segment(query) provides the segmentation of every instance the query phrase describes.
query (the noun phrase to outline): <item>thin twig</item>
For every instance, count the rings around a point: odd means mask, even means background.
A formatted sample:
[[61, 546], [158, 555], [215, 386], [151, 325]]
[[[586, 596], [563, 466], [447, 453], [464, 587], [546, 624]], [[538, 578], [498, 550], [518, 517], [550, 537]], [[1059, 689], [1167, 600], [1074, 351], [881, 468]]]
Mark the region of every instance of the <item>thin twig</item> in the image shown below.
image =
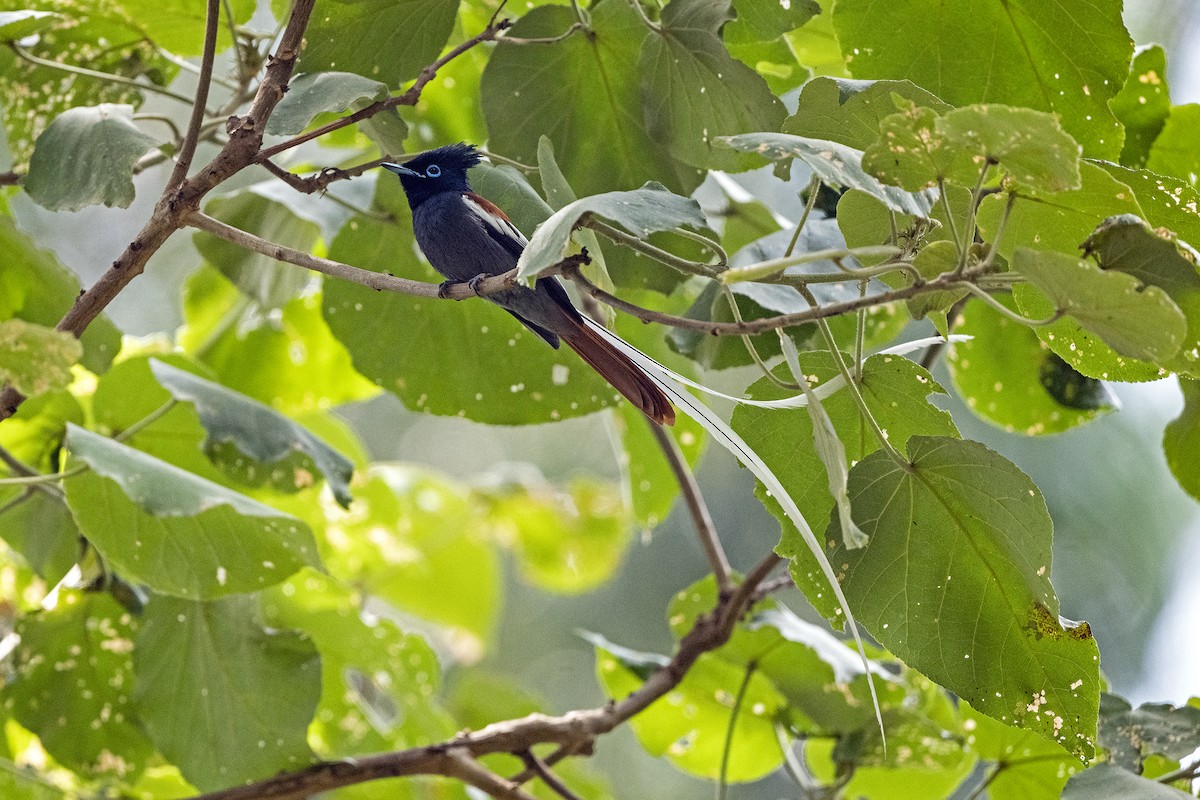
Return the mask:
[[529, 770], [533, 771], [550, 789], [566, 800], [583, 800], [568, 787], [551, 771], [547, 765], [530, 750], [518, 754]]
[[737, 720], [753, 675], [757, 668], [757, 661], [751, 660], [747, 665], [743, 679], [739, 687], [731, 712], [722, 751], [716, 795], [717, 800], [725, 800], [728, 784], [727, 778], [729, 761], [731, 755]]
[[714, 575], [721, 595], [729, 594], [733, 589], [730, 566], [727, 556], [721, 543], [711, 516], [692, 471], [675, 439], [659, 425], [647, 421], [648, 426], [668, 463], [679, 485], [696, 530], [696, 534]]
[[167, 184], [169, 188], [181, 184], [187, 176], [198, 142], [210, 88], [213, 69], [220, 12], [221, 0], [207, 0], [206, 13], [206, 24], [200, 73], [190, 119], [174, 168]]
[[722, 270], [711, 265], [682, 258], [655, 246], [604, 221], [594, 217], [590, 216], [580, 220], [577, 226], [590, 228], [615, 242], [629, 247], [680, 272], [708, 277], [716, 277]]
[[8, 42], [9, 46], [17, 56], [26, 61], [36, 65], [119, 85], [129, 86], [140, 90], [153, 92], [190, 105], [194, 99], [151, 83], [144, 83], [119, 75], [102, 72], [42, 58], [29, 53], [14, 42]]
[[556, 36], [549, 37], [527, 38], [514, 37], [506, 35], [498, 38], [497, 41], [520, 45], [528, 45], [551, 44], [563, 41], [571, 36], [576, 32], [584, 28], [581, 22], [576, 21], [565, 32]]
[[815, 172], [811, 178], [808, 187], [809, 194], [802, 214], [797, 223], [783, 257], [789, 257], [794, 250], [800, 235], [813, 209], [820, 190], [821, 179]]

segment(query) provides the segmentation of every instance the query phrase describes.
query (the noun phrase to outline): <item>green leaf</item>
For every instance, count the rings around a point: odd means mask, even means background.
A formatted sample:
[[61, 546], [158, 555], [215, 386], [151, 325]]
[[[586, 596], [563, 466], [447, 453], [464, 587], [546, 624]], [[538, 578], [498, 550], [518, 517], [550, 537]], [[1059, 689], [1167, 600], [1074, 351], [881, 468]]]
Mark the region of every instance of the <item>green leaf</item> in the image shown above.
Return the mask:
[[805, 84], [798, 100], [797, 112], [783, 122], [783, 133], [837, 142], [864, 151], [878, 140], [882, 120], [898, 111], [896, 97], [940, 113], [950, 109], [948, 105], [926, 90], [907, 80], [856, 81], [818, 76]]
[[305, 36], [306, 43], [299, 62], [299, 69], [306, 72], [339, 71], [369, 76], [395, 88], [405, 81], [416, 76], [423, 67], [435, 60], [452, 32], [459, 5], [457, 0], [335, 0], [314, 14]]
[[1178, 761], [1191, 754], [1200, 742], [1200, 708], [1187, 705], [1177, 707], [1164, 703], [1145, 703], [1134, 709], [1128, 701], [1117, 695], [1105, 693], [1101, 695], [1099, 742], [1108, 752], [1110, 763], [1141, 774], [1146, 757], [1156, 754]]
[[[578, 33], [560, 41], [533, 47], [501, 41], [494, 50], [483, 73], [480, 94], [492, 151], [528, 164], [536, 163], [536, 148], [542, 134], [550, 139], [568, 182], [581, 196], [617, 189], [631, 189], [653, 179], [677, 192], [689, 194], [703, 178], [702, 171], [678, 162], [663, 143], [648, 132], [639, 91], [641, 77], [638, 66], [643, 40], [650, 35], [629, 2], [602, 2], [589, 9], [592, 31], [587, 35]], [[513, 38], [558, 37], [577, 21], [570, 7], [546, 4], [523, 14], [510, 31]]]
[[134, 649], [135, 700], [139, 718], [161, 752], [200, 791], [213, 791], [305, 766], [313, 759], [305, 737], [320, 696], [320, 661], [312, 642], [296, 633], [265, 629], [255, 596], [238, 596], [210, 602], [155, 597], [148, 605]]
[[573, 480], [567, 492], [561, 493], [548, 486], [530, 486], [520, 490], [497, 491], [488, 515], [500, 538], [511, 542], [523, 575], [530, 583], [549, 592], [572, 594], [589, 591], [608, 581], [619, 567], [631, 538], [630, 518], [617, 487], [597, 481], [582, 479]]
[[[79, 529], [67, 508], [57, 499], [35, 492], [29, 498], [0, 516], [0, 537], [23, 558], [28, 567], [50, 585], [56, 584], [81, 557]], [[4, 502], [9, 502], [21, 494], [21, 490], [9, 490], [0, 495]]]
[[93, 204], [127, 208], [134, 200], [133, 168], [140, 157], [158, 145], [158, 141], [137, 128], [132, 119], [133, 106], [104, 103], [98, 106], [73, 108], [59, 115], [38, 138], [24, 185], [26, 192], [33, 201], [51, 211], [76, 211]]
[[1163, 438], [1163, 449], [1169, 468], [1181, 487], [1194, 498], [1200, 499], [1200, 464], [1193, 455], [1200, 451], [1200, 384], [1193, 380], [1179, 379], [1184, 401], [1184, 405], [1179, 416], [1167, 424]]
[[[968, 292], [962, 288], [922, 293], [906, 301], [906, 306], [913, 319], [919, 319], [928, 316], [943, 336], [947, 333], [946, 312]], [[953, 271], [958, 267], [959, 261], [958, 249], [954, 243], [945, 240], [931, 242], [919, 250], [912, 262], [913, 268], [926, 280], [932, 279], [942, 274]], [[970, 248], [970, 256], [978, 256], [977, 245]], [[908, 285], [911, 281], [905, 276], [903, 285]], [[976, 261], [980, 259], [969, 257], [969, 261]]]
[[1140, 215], [1154, 226], [1170, 229], [1186, 241], [1200, 241], [1200, 194], [1188, 181], [1151, 172], [1145, 169], [1131, 169], [1107, 162], [1098, 162], [1097, 166], [1102, 168], [1119, 181], [1131, 188], [1141, 209]]
[[[0, 446], [23, 462], [41, 472], [57, 471], [59, 464], [59, 451], [66, 432], [66, 422], [83, 423], [84, 414], [79, 402], [67, 390], [56, 390], [26, 400], [0, 429]], [[12, 471], [5, 465], [5, 471]]]
[[7, 42], [16, 41], [55, 25], [62, 19], [62, 15], [53, 12], [24, 9], [22, 10], [0, 12], [0, 41]]
[[[812, 422], [806, 409], [764, 409], [741, 405], [733, 412], [732, 427], [776, 474], [807, 520], [819, 530], [834, 509], [826, 472], [812, 445]], [[891, 445], [900, 448], [912, 435], [951, 436], [958, 435], [949, 414], [930, 403], [928, 395], [944, 392], [925, 369], [909, 360], [898, 356], [876, 355], [865, 360], [859, 388], [877, 423], [887, 432]], [[822, 615], [840, 625], [841, 612], [815, 560], [800, 535], [774, 499], [759, 484], [755, 493], [782, 525], [782, 536], [776, 552], [792, 561], [791, 570], [797, 585]], [[850, 463], [859, 461], [880, 446], [877, 438], [865, 424], [854, 398], [844, 389], [823, 400], [824, 407], [847, 450]], [[800, 353], [800, 365], [811, 386], [818, 387], [840, 374], [830, 352]], [[781, 389], [763, 377], [746, 391], [753, 399], [774, 399], [795, 394]], [[840, 532], [834, 534], [840, 542]]]
[[[349, 485], [353, 472], [353, 463], [304, 428], [257, 401], [161, 361], [151, 360], [150, 368], [159, 383], [177, 400], [191, 403], [195, 408], [206, 431], [205, 450], [218, 465], [251, 483], [265, 482], [278, 489], [293, 492], [313, 484], [313, 468], [324, 476], [339, 504], [347, 508], [351, 499]], [[253, 460], [258, 466], [240, 464], [238, 454]], [[233, 446], [235, 453], [228, 453], [227, 443]]]
[[975, 299], [964, 307], [956, 332], [973, 338], [953, 344], [948, 362], [953, 383], [969, 408], [981, 418], [1010, 432], [1032, 436], [1058, 433], [1077, 426], [1113, 409], [1110, 402], [1065, 404], [1057, 399], [1049, 380], [1058, 372], [1061, 362], [1031, 329], [1012, 320]]
[[20, 640], [14, 664], [15, 674], [2, 692], [4, 709], [39, 738], [42, 745], [61, 764], [84, 775], [130, 780], [138, 774], [155, 749], [136, 723], [128, 695], [132, 682], [132, 658], [134, 629], [129, 615], [107, 594], [61, 591], [56, 607], [20, 618], [14, 629]]
[[988, 787], [988, 797], [992, 800], [1030, 800], [1034, 798], [1058, 798], [1069, 777], [1082, 769], [1078, 760], [1064, 752], [1061, 747], [1032, 732], [1003, 724], [965, 704], [960, 705], [963, 715], [963, 728], [966, 748], [978, 754], [979, 759], [995, 763]]
[[263, 614], [270, 627], [298, 630], [310, 638], [320, 654], [322, 691], [310, 731], [310, 741], [323, 758], [330, 759], [398, 749], [453, 737], [455, 724], [435, 700], [441, 672], [435, 653], [420, 636], [403, 632], [393, 621], [359, 612], [361, 598], [326, 576], [307, 568], [263, 595]]
[[[331, 332], [321, 315], [322, 301], [321, 293], [308, 292], [287, 302], [280, 314], [263, 314], [215, 269], [203, 268], [190, 277], [185, 290], [184, 308], [187, 325], [178, 338], [184, 350], [196, 354], [216, 375], [220, 383], [290, 415], [369, 398], [378, 394], [378, 389], [354, 370], [349, 354]], [[341, 282], [330, 282], [329, 287], [338, 287]]]
[[39, 395], [65, 386], [71, 382], [71, 367], [82, 357], [82, 345], [72, 334], [17, 319], [0, 322], [0, 380], [7, 382], [27, 397]]
[[[11, 218], [0, 215], [0, 251], [8, 255], [0, 261], [0, 319], [16, 318], [52, 328], [72, 306], [81, 289], [78, 278], [59, 262], [51, 251], [39, 248], [29, 237], [19, 231]], [[106, 316], [101, 315], [90, 324], [81, 337], [83, 348], [82, 364], [93, 372], [100, 373], [105, 371], [120, 348], [120, 333]]]
[[862, 166], [863, 152], [835, 142], [777, 133], [754, 133], [725, 138], [725, 142], [735, 149], [747, 152], [753, 152], [775, 161], [798, 158], [805, 162], [825, 183], [847, 189], [859, 189], [880, 199], [890, 208], [899, 212], [927, 218], [937, 197], [936, 192], [925, 191], [917, 193], [910, 193], [892, 186], [886, 186], [873, 176], [864, 171]]
[[1079, 188], [1080, 183], [1078, 145], [1060, 126], [1056, 116], [1028, 109], [993, 104], [965, 106], [940, 115], [931, 108], [913, 107], [880, 120], [880, 138], [864, 152], [862, 161], [864, 169], [884, 181], [914, 191], [935, 185], [940, 178], [967, 188], [978, 184], [982, 169], [996, 163], [1019, 184], [1041, 191], [1058, 192]]
[[1194, 185], [1197, 176], [1200, 172], [1200, 160], [1196, 153], [1196, 126], [1200, 121], [1200, 104], [1187, 104], [1171, 107], [1160, 132], [1150, 147], [1145, 164], [1147, 169], [1155, 173], [1183, 179]]
[[320, 72], [300, 74], [293, 78], [286, 93], [273, 112], [266, 125], [267, 134], [291, 136], [303, 132], [317, 115], [324, 113], [341, 113], [357, 105], [384, 99], [388, 94], [387, 84], [348, 72]]
[[1187, 319], [1187, 330], [1178, 355], [1163, 359], [1161, 365], [1182, 373], [1200, 376], [1200, 273], [1196, 270], [1200, 255], [1172, 232], [1153, 228], [1143, 220], [1129, 215], [1122, 215], [1106, 219], [1083, 244], [1086, 254], [1095, 256], [1103, 269], [1128, 273], [1143, 283], [1163, 290], [1177, 305]]
[[1141, 777], [1111, 764], [1103, 763], [1081, 772], [1069, 780], [1062, 795], [1063, 800], [1189, 800], [1193, 795], [1167, 785]]
[[1066, 254], [1022, 248], [1015, 252], [1013, 268], [1051, 299], [1057, 309], [1079, 321], [1084, 328], [1097, 334], [1119, 354], [1144, 360], [1165, 361], [1177, 353], [1187, 331], [1187, 323], [1181, 311], [1164, 291], [1154, 286], [1144, 286], [1132, 275], [1112, 270], [1105, 270]]
[[[203, 50], [206, 19], [204, 5], [186, 0], [122, 0], [121, 6], [137, 23], [149, 39], [159, 46], [179, 56], [200, 56]], [[254, 13], [255, 3], [251, 0], [235, 0], [223, 4], [217, 30], [217, 53], [231, 46], [230, 30], [235, 26], [245, 25]], [[232, 13], [232, 20], [226, 17], [227, 11]]]
[[674, 158], [700, 168], [732, 170], [754, 167], [754, 162], [713, 144], [718, 137], [755, 131], [777, 131], [787, 112], [758, 73], [730, 56], [719, 36], [722, 25], [734, 16], [731, 0], [671, 0], [662, 11], [658, 29], [644, 39], [638, 65], [641, 95], [647, 129], [654, 140], [665, 143]]
[[[483, 300], [442, 301], [377, 291], [339, 280], [326, 285], [324, 316], [333, 334], [348, 349], [356, 370], [396, 395], [410, 408], [428, 413], [458, 416], [492, 424], [524, 424], [546, 422], [594, 412], [611, 403], [615, 392], [567, 348], [556, 351], [502, 309]], [[360, 267], [426, 281], [441, 280], [430, 267], [419, 262], [413, 250], [411, 227], [404, 216], [392, 223], [362, 217], [349, 224], [332, 244], [329, 257]], [[383, 192], [399, 193], [390, 183], [381, 184]]]
[[773, 40], [786, 33], [802, 26], [815, 16], [821, 13], [821, 8], [815, 0], [796, 0], [785, 5], [773, 0], [734, 0], [733, 6], [736, 12], [736, 21], [750, 37], [760, 41]]
[[861, 623], [891, 652], [988, 715], [1047, 737], [1084, 761], [1094, 753], [1099, 695], [1099, 652], [1088, 625], [1059, 619], [1057, 598], [1049, 581], [1052, 524], [1040, 491], [1016, 466], [977, 442], [939, 437], [913, 436], [906, 445], [910, 463], [899, 465], [884, 451], [873, 452], [850, 469], [850, 491], [855, 519], [872, 540], [864, 549], [846, 550], [833, 523], [825, 536], [831, 562], [841, 565], [842, 589]]
[[1161, 45], [1149, 45], [1137, 48], [1125, 84], [1110, 102], [1110, 107], [1125, 129], [1125, 139], [1119, 162], [1128, 167], [1140, 167], [1145, 164], [1153, 144], [1161, 132], [1171, 110], [1167, 78], [1166, 54]]
[[331, 515], [321, 553], [330, 573], [410, 614], [450, 628], [450, 642], [460, 656], [473, 661], [489, 645], [501, 606], [502, 568], [495, 547], [487, 539], [481, 512], [463, 488], [415, 467], [375, 467], [363, 484], [355, 487], [355, 501], [349, 515]]
[[82, 428], [69, 425], [67, 443], [74, 457], [92, 468], [66, 482], [67, 502], [85, 536], [124, 577], [145, 583], [156, 591], [187, 598], [207, 598], [256, 590], [281, 581], [306, 564], [318, 564], [315, 543], [308, 528], [302, 522], [258, 502]]
[[[972, 4], [944, 3], [939, 0], [913, 0], [887, 5], [871, 0], [839, 0], [833, 11], [833, 24], [850, 69], [856, 78], [909, 79], [954, 106], [975, 103], [1002, 103], [1059, 114], [1065, 130], [1081, 143], [1087, 156], [1114, 159], [1121, 153], [1122, 131], [1107, 103], [1125, 82], [1133, 46], [1121, 20], [1121, 0], [1105, 0], [1084, 6], [1067, 3], [1048, 5], [1038, 0], [1018, 0]], [[963, 46], [967, 42], [987, 42], [986, 48]], [[1064, 47], [1064, 42], [1086, 42], [1088, 46]]]
[[[264, 309], [281, 308], [298, 295], [311, 279], [310, 273], [291, 264], [284, 263], [203, 231], [195, 231], [193, 235], [193, 242], [202, 257], [236, 285], [242, 293], [254, 300]], [[211, 199], [204, 206], [205, 213], [227, 224], [273, 242], [304, 252], [312, 251], [320, 236], [320, 230], [315, 223], [297, 215], [283, 203], [258, 194], [251, 187]]]
[[671, 193], [659, 183], [648, 183], [635, 191], [617, 191], [585, 197], [563, 207], [538, 227], [518, 261], [518, 277], [528, 279], [559, 262], [570, 242], [572, 232], [581, 219], [591, 216], [604, 218], [636, 236], [643, 238], [654, 232], [685, 226], [706, 228], [706, 220], [696, 200]]
[[[642, 746], [651, 756], [665, 757], [678, 768], [690, 774], [713, 780], [718, 778], [727, 738], [732, 733], [726, 777], [729, 782], [738, 783], [756, 780], [770, 773], [783, 762], [776, 738], [774, 719], [787, 702], [764, 676], [734, 665], [706, 652], [698, 658], [676, 688], [630, 720], [630, 725]], [[597, 643], [597, 677], [611, 698], [622, 698], [641, 687], [643, 677], [624, 662], [624, 654]], [[744, 682], [745, 686], [736, 720], [730, 733], [730, 718]]]

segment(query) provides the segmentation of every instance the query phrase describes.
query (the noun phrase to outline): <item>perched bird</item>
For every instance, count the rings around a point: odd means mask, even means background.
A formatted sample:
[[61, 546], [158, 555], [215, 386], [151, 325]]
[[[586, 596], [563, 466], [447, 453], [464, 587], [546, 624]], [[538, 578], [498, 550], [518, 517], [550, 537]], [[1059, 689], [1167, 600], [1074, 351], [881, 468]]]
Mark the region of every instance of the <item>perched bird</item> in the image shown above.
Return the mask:
[[[412, 211], [414, 233], [418, 244], [433, 267], [450, 281], [471, 283], [477, 278], [503, 274], [514, 268], [528, 241], [497, 206], [471, 190], [466, 172], [482, 159], [473, 146], [462, 143], [434, 149], [402, 164], [384, 163], [380, 166], [398, 175]], [[518, 285], [484, 297], [503, 308], [557, 349], [563, 341], [620, 393], [656, 423], [673, 425], [676, 413], [664, 392], [625, 354], [585, 322], [556, 277], [539, 278], [533, 288]]]

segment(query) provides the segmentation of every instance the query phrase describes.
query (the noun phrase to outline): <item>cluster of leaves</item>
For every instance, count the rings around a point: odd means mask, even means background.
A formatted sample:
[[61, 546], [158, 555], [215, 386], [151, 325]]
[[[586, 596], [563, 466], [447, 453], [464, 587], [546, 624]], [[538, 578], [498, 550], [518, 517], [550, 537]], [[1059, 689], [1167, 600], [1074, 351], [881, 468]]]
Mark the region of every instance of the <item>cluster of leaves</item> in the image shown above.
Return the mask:
[[[758, 495], [783, 526], [778, 550], [811, 606], [837, 628], [845, 619], [817, 562], [827, 558], [854, 615], [880, 646], [865, 665], [839, 640], [768, 598], [756, 604], [722, 647], [701, 655], [674, 689], [631, 721], [642, 747], [694, 775], [727, 784], [787, 769], [804, 793], [854, 797], [946, 797], [968, 781], [995, 798], [1188, 796], [1185, 758], [1200, 740], [1196, 707], [1130, 706], [1104, 689], [1090, 626], [1062, 619], [1050, 577], [1052, 523], [1040, 491], [1014, 463], [960, 435], [927, 368], [883, 348], [916, 320], [970, 337], [947, 350], [953, 388], [979, 417], [1024, 436], [1064, 432], [1114, 409], [1103, 382], [1180, 377], [1187, 406], [1163, 435], [1167, 460], [1183, 488], [1200, 498], [1200, 273], [1200, 204], [1191, 109], [1170, 106], [1161, 48], [1134, 52], [1115, 0], [1081, 10], [1023, 0], [979, 6], [754, 0], [599, 1], [531, 7], [491, 49], [474, 47], [446, 65], [411, 112], [388, 106], [321, 139], [344, 167], [457, 139], [487, 143], [494, 160], [472, 173], [473, 185], [534, 237], [520, 268], [531, 277], [580, 244], [594, 256], [586, 277], [658, 318], [687, 317], [694, 325], [669, 332], [621, 315], [616, 328], [640, 349], [688, 377], [757, 364], [748, 396], [766, 402], [813, 390], [808, 408], [737, 407], [730, 426], [769, 466], [818, 536], [817, 553], [765, 488]], [[199, 266], [183, 289], [184, 327], [151, 343], [127, 340], [102, 316], [77, 340], [52, 329], [79, 293], [78, 280], [18, 227], [0, 195], [0, 377], [29, 398], [0, 427], [6, 474], [0, 481], [4, 678], [0, 710], [0, 794], [22, 800], [59, 792], [159, 799], [217, 790], [325, 760], [446, 741], [458, 730], [539, 709], [512, 681], [470, 668], [493, 647], [507, 552], [527, 581], [548, 592], [585, 592], [611, 579], [633, 536], [665, 519], [679, 490], [651, 432], [568, 352], [551, 350], [500, 309], [482, 302], [447, 303], [309, 275], [206, 233], [193, 237]], [[5, 123], [22, 193], [51, 211], [131, 203], [134, 174], [180, 147], [134, 110], [200, 48], [205, 20], [165, 3], [58, 1], [0, 11]], [[486, 26], [496, 9], [481, 2], [366, 2], [318, 7], [288, 93], [265, 126], [271, 136], [292, 137], [389, 97], [446, 49]], [[500, 425], [529, 425], [600, 413], [621, 444], [621, 481], [581, 478], [563, 487], [516, 472], [459, 482], [408, 466], [372, 463], [360, 438], [331, 409], [388, 391], [416, 411]], [[274, 180], [216, 193], [204, 213], [277, 244], [399, 278], [440, 280], [417, 254], [400, 186], [364, 174], [315, 199]], [[250, 98], [272, 33], [247, 28], [253, 4], [228, 3], [218, 40], [236, 65], [226, 97], [201, 130], [218, 144], [224, 118]], [[772, 162], [780, 179], [809, 178], [808, 206], [799, 222], [785, 221], [723, 175]], [[670, 657], [633, 651], [593, 633], [599, 685], [615, 699], [629, 694]], [[711, 578], [679, 592], [666, 616], [679, 638], [719, 602]], [[430, 780], [343, 789], [339, 796], [467, 796], [456, 782]], [[692, 464], [707, 443], [700, 426], [683, 419], [672, 434]], [[607, 783], [572, 763], [562, 774], [586, 796], [608, 796]], [[706, 208], [685, 198], [716, 171], [709, 193]], [[523, 763], [493, 755], [488, 768], [513, 775]], [[1090, 43], [1066, 52], [1045, 31]], [[798, 349], [797, 365], [763, 363]], [[800, 89], [790, 117], [779, 96]]]

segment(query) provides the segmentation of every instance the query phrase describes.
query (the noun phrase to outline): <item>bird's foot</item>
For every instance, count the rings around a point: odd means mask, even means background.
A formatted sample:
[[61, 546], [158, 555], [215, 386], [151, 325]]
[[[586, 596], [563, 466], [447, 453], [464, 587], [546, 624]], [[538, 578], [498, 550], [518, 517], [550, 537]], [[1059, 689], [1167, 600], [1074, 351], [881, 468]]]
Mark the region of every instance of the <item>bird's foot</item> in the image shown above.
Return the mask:
[[447, 280], [439, 284], [437, 294], [440, 299], [448, 299], [451, 291], [454, 287], [462, 283], [462, 281], [451, 280]]
[[480, 287], [480, 283], [491, 276], [485, 273], [481, 273], [468, 280], [467, 283], [468, 287], [478, 296], [484, 296]]

